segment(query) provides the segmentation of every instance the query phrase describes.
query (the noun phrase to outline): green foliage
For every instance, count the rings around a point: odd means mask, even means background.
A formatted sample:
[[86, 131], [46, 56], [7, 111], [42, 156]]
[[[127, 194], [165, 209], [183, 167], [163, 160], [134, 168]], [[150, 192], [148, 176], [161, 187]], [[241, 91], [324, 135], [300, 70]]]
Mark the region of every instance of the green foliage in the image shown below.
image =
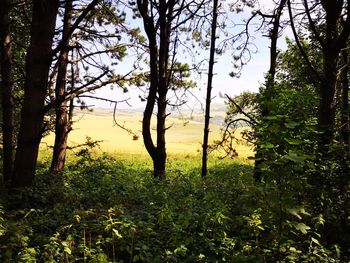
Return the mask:
[[205, 180], [201, 180], [199, 162], [196, 158], [174, 159], [169, 161], [168, 171], [169, 177], [166, 182], [153, 181], [152, 170], [147, 159], [136, 157], [114, 159], [107, 155], [98, 155], [80, 156], [78, 160], [68, 165], [64, 174], [53, 178], [43, 165], [32, 188], [6, 201], [6, 213], [1, 216], [0, 257], [1, 262], [106, 262], [257, 262], [274, 261], [295, 262], [304, 261], [331, 262], [336, 256], [336, 252], [325, 248], [320, 241], [317, 231], [324, 223], [322, 216], [310, 215], [307, 207], [299, 204], [295, 197], [294, 188], [287, 182], [283, 187], [274, 183], [264, 185], [255, 185], [252, 180], [251, 166], [214, 159], [209, 162], [209, 175]]
[[[256, 130], [257, 142], [260, 154], [259, 159], [262, 165], [258, 165], [266, 184], [275, 184], [278, 203], [267, 209], [278, 211], [280, 233], [286, 227], [300, 235], [310, 235], [309, 239], [298, 242], [303, 242], [306, 247], [308, 241], [309, 251], [306, 258], [298, 256], [298, 260], [329, 262], [330, 260], [324, 255], [329, 255], [329, 250], [339, 256], [339, 252], [345, 255], [349, 253], [348, 235], [342, 234], [348, 232], [349, 226], [348, 220], [349, 216], [349, 181], [344, 174], [349, 174], [348, 157], [349, 148], [346, 144], [335, 141], [330, 145], [327, 156], [320, 155], [317, 146], [320, 133], [317, 126], [319, 100], [318, 89], [319, 83], [313, 77], [313, 73], [303, 60], [296, 45], [288, 41], [289, 49], [279, 55], [276, 79], [274, 83], [268, 82], [259, 95], [258, 102], [265, 114], [261, 114]], [[319, 48], [314, 46], [312, 42], [302, 41], [312, 65], [323, 65], [319, 53]], [[280, 235], [279, 242], [285, 242], [284, 235]], [[327, 249], [321, 245], [327, 243]], [[287, 239], [288, 245], [293, 244]], [[316, 66], [317, 71], [322, 67]]]

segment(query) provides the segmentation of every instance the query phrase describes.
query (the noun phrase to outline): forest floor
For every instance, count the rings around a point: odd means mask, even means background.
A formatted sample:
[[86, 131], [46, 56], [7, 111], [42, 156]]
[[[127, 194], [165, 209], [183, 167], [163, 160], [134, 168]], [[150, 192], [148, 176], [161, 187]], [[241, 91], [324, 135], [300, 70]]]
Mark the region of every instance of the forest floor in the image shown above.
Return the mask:
[[153, 180], [151, 163], [146, 155], [128, 154], [112, 155], [84, 151], [68, 161], [64, 174], [53, 176], [48, 170], [50, 156], [43, 156], [40, 161], [34, 186], [11, 195], [3, 199], [0, 217], [0, 262], [150, 262], [155, 263], [174, 262], [276, 262], [281, 259], [285, 262], [331, 262], [336, 252], [327, 250], [317, 241], [314, 227], [304, 224], [309, 221], [303, 207], [290, 208], [281, 210], [280, 195], [289, 194], [287, 190], [282, 193], [272, 185], [256, 185], [253, 180], [251, 164], [240, 161], [224, 160], [212, 156], [209, 161], [209, 176], [203, 180], [200, 176], [200, 156], [169, 157], [167, 169], [167, 180], [161, 182]]
[[[245, 224], [242, 215], [248, 216], [254, 211], [251, 206], [255, 200], [241, 194], [253, 186], [251, 178], [251, 165], [224, 161], [214, 158], [209, 163], [210, 174], [205, 181], [200, 178], [200, 158], [189, 156], [169, 159], [167, 172], [168, 178], [165, 182], [157, 182], [153, 180], [151, 162], [143, 155], [130, 154], [114, 155], [85, 153], [68, 162], [64, 175], [54, 177], [47, 171], [49, 158], [42, 157], [34, 187], [17, 193], [6, 201], [0, 224], [0, 262], [212, 262], [215, 258], [218, 262], [231, 261], [229, 257], [238, 257], [230, 253], [239, 245], [231, 232], [238, 231]], [[238, 246], [242, 249], [243, 243]]]
[[[209, 175], [204, 179], [200, 177], [201, 161], [199, 147], [202, 132], [199, 123], [192, 119], [184, 126], [182, 121], [173, 119], [173, 128], [169, 130], [168, 145], [167, 180], [159, 182], [153, 179], [151, 161], [143, 149], [141, 137], [138, 141], [132, 140], [132, 136], [114, 126], [111, 117], [95, 115], [86, 115], [76, 124], [70, 140], [77, 144], [85, 142], [85, 134], [95, 140], [104, 140], [98, 149], [70, 152], [64, 174], [54, 175], [48, 171], [50, 160], [49, 148], [43, 145], [34, 186], [8, 195], [3, 195], [0, 205], [0, 262], [150, 262], [154, 263], [175, 262], [336, 262], [339, 249], [327, 250], [318, 240], [315, 221], [300, 204], [293, 204], [288, 200], [295, 193], [287, 187], [282, 188], [273, 182], [268, 184], [255, 184], [252, 175], [253, 169], [252, 162], [243, 157], [252, 155], [252, 150], [243, 144], [240, 159], [221, 159], [214, 155], [210, 156], [208, 165]], [[140, 120], [134, 116], [123, 116], [120, 123], [137, 131]], [[213, 137], [219, 136], [219, 128], [212, 126]], [[50, 135], [44, 140], [50, 145]]]

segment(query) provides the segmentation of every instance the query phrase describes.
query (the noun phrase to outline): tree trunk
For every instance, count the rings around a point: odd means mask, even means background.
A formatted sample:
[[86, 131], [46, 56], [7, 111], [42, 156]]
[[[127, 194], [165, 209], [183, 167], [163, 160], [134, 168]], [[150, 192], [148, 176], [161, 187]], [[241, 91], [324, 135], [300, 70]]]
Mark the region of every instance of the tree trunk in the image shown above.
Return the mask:
[[157, 123], [157, 138], [156, 155], [153, 159], [155, 169], [154, 174], [155, 178], [160, 179], [160, 180], [165, 179], [166, 157], [167, 157], [166, 150], [166, 142], [165, 137], [166, 129], [165, 122], [167, 114], [166, 115], [167, 99], [167, 92], [169, 87], [168, 70], [169, 47], [170, 41], [171, 20], [167, 20], [167, 12], [170, 18], [172, 15], [171, 6], [167, 6], [166, 1], [161, 0], [159, 6], [159, 25], [160, 37], [158, 65], [159, 74], [158, 75], [158, 97], [157, 104], [158, 102]]
[[[166, 157], [166, 144], [165, 135], [166, 131], [165, 122], [167, 116], [166, 109], [168, 101], [167, 100], [167, 92], [169, 88], [169, 77], [168, 66], [171, 25], [173, 18], [173, 6], [175, 5], [175, 1], [169, 1], [168, 3], [164, 0], [159, 1], [159, 14], [158, 21], [155, 21], [153, 13], [149, 11], [148, 1], [137, 0], [138, 8], [143, 19], [145, 32], [146, 32], [149, 42], [148, 46], [150, 53], [150, 84], [149, 93], [146, 106], [144, 113], [142, 125], [142, 132], [145, 146], [152, 159], [154, 168], [154, 177], [161, 180], [165, 179]], [[155, 147], [151, 134], [151, 119], [156, 101], [158, 102], [157, 113], [157, 144]], [[159, 23], [159, 49], [157, 45], [157, 29]]]
[[60, 108], [56, 109], [55, 133], [55, 141], [51, 165], [51, 171], [58, 173], [62, 172], [64, 168], [66, 156], [67, 144], [68, 133], [71, 131], [68, 119], [67, 102], [62, 102]]
[[[67, 101], [63, 101], [56, 109], [55, 132], [55, 141], [51, 165], [51, 171], [58, 173], [62, 172], [64, 168], [66, 156], [68, 132], [69, 133], [71, 129], [70, 122], [68, 119], [68, 106]], [[55, 91], [55, 98], [59, 99], [65, 95], [66, 91], [67, 76], [68, 56], [69, 55], [68, 40], [67, 43], [60, 52], [59, 56], [57, 76]], [[72, 1], [66, 1], [65, 8], [65, 13], [64, 17], [62, 39], [66, 39], [67, 35], [68, 35], [72, 25]]]
[[337, 68], [341, 50], [346, 47], [350, 32], [350, 23], [349, 14], [347, 14], [347, 18], [342, 21], [342, 31], [340, 24], [341, 22], [342, 2], [338, 2], [335, 4], [333, 0], [320, 1], [326, 13], [325, 24], [325, 38], [322, 49], [323, 57], [323, 70], [319, 93], [320, 97], [319, 106], [318, 127], [320, 134], [318, 141], [318, 153], [327, 156], [329, 150], [329, 146], [334, 137], [335, 115], [335, 94], [337, 82], [337, 76], [338, 70]]
[[166, 142], [165, 138], [166, 126], [165, 128], [166, 112], [167, 101], [166, 98], [166, 92], [160, 92], [159, 95], [158, 101], [157, 124], [157, 141], [156, 154], [154, 158], [153, 157], [154, 167], [154, 177], [161, 180], [165, 179], [166, 157], [167, 157], [166, 150]]
[[202, 166], [201, 173], [202, 177], [206, 177], [207, 173], [207, 167], [208, 149], [209, 129], [210, 115], [211, 93], [212, 89], [213, 71], [215, 60], [214, 62], [215, 54], [215, 48], [217, 21], [218, 11], [217, 13], [218, 5], [218, 0], [213, 0], [213, 15], [211, 27], [211, 31], [210, 54], [209, 60], [208, 77], [207, 89], [206, 100], [204, 132], [203, 141], [202, 149], [203, 147], [202, 160]]
[[13, 112], [14, 106], [12, 96], [13, 85], [11, 77], [12, 73], [12, 53], [10, 29], [10, 17], [9, 19], [10, 4], [9, 0], [2, 1], [2, 6], [0, 10], [0, 37], [1, 41], [0, 54], [1, 63], [0, 67], [1, 71], [1, 83], [0, 83], [2, 99], [2, 128], [3, 150], [3, 179], [5, 183], [8, 183], [12, 175], [13, 170], [14, 152], [14, 127]]
[[329, 144], [332, 142], [334, 135], [335, 113], [335, 102], [334, 98], [336, 85], [337, 61], [337, 55], [334, 51], [329, 49], [324, 51], [324, 66], [323, 71], [324, 81], [321, 82], [320, 87], [319, 115], [318, 119], [320, 119], [318, 123], [320, 134], [318, 145], [319, 147], [320, 153], [327, 153]]
[[341, 94], [342, 92], [341, 99], [342, 99], [341, 104], [342, 102], [341, 111], [341, 132], [340, 130], [342, 140], [345, 144], [349, 145], [349, 91], [349, 81], [348, 74], [349, 70], [348, 59], [348, 55], [346, 50], [344, 50], [340, 53], [342, 53], [343, 67], [341, 75]]
[[[280, 23], [280, 19], [284, 8], [286, 4], [287, 0], [281, 0], [277, 8], [276, 13], [273, 18], [272, 28], [270, 32], [271, 45], [270, 48], [270, 67], [268, 73], [266, 84], [266, 88], [264, 92], [264, 100], [267, 100], [272, 99], [275, 94], [275, 79], [277, 59], [278, 52], [277, 51], [277, 44], [279, 36]], [[262, 178], [262, 173], [260, 168], [263, 161], [263, 155], [262, 150], [259, 143], [259, 134], [257, 134], [257, 141], [255, 157], [254, 172], [254, 178], [256, 182], [261, 182]], [[265, 101], [261, 105], [261, 117], [263, 118], [269, 116], [269, 110], [268, 106]]]
[[142, 132], [144, 144], [147, 151], [151, 157], [153, 162], [154, 168], [154, 177], [156, 177], [159, 171], [163, 169], [162, 167], [157, 168], [157, 164], [161, 161], [156, 160], [156, 148], [153, 141], [151, 133], [151, 120], [156, 100], [157, 95], [158, 83], [158, 50], [156, 38], [156, 31], [154, 27], [153, 22], [154, 21], [150, 22], [150, 17], [143, 13], [142, 10], [143, 6], [138, 3], [140, 11], [144, 18], [144, 27], [147, 34], [149, 40], [150, 60], [150, 85], [149, 92], [146, 105], [143, 116], [142, 125]]
[[13, 179], [11, 183], [12, 187], [21, 187], [30, 186], [34, 178], [40, 141], [42, 137], [44, 112], [44, 103], [47, 92], [48, 76], [50, 67], [52, 60], [52, 48], [53, 38], [55, 31], [55, 25], [59, 2], [58, 0], [35, 0], [33, 4], [31, 31], [31, 38], [26, 59], [26, 72], [24, 100], [21, 113], [20, 128], [18, 138], [18, 145], [15, 159]]

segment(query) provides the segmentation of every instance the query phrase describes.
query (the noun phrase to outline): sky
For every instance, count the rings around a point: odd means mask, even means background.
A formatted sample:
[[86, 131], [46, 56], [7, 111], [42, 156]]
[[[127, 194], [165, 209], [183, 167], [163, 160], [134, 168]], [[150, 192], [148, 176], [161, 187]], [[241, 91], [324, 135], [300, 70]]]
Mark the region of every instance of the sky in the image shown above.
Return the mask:
[[[224, 103], [224, 99], [219, 96], [219, 94], [227, 94], [230, 96], [234, 96], [238, 95], [244, 91], [258, 92], [259, 88], [264, 81], [264, 75], [267, 71], [269, 66], [269, 38], [263, 37], [261, 32], [255, 32], [254, 26], [251, 26], [251, 33], [254, 40], [253, 42], [256, 47], [257, 52], [253, 54], [251, 60], [243, 67], [239, 78], [232, 78], [229, 74], [233, 68], [233, 61], [230, 50], [222, 55], [215, 58], [217, 62], [214, 67], [215, 74], [213, 80], [212, 103]], [[105, 87], [95, 92], [95, 96], [103, 97], [119, 101], [124, 99], [128, 99], [128, 104], [124, 103], [119, 103], [117, 109], [139, 109], [145, 107], [145, 103], [140, 101], [138, 97], [140, 91], [135, 88], [129, 88], [129, 93], [124, 94], [118, 89], [111, 90], [109, 87]], [[194, 81], [197, 81], [197, 87], [193, 91], [196, 97], [203, 103], [205, 99], [206, 81], [207, 75], [203, 73], [201, 78], [195, 77]], [[94, 105], [95, 107], [114, 108], [114, 105], [107, 102], [95, 101], [87, 101], [87, 105]], [[249, 17], [251, 10], [238, 15], [233, 13], [231, 19], [238, 24], [244, 18]], [[260, 10], [265, 11], [274, 6], [273, 0], [260, 0]], [[188, 103], [187, 107], [191, 109], [194, 105], [198, 108], [200, 104], [197, 99], [191, 98]], [[282, 48], [285, 45], [283, 39], [281, 39]], [[208, 51], [205, 51], [208, 57], [209, 57]], [[123, 61], [120, 65], [122, 66]], [[135, 21], [134, 23], [139, 23]]]

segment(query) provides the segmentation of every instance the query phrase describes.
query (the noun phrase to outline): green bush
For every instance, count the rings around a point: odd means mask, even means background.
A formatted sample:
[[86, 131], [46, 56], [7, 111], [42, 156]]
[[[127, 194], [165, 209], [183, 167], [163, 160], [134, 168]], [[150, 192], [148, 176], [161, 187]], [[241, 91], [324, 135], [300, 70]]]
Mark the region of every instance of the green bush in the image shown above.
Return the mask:
[[[200, 169], [197, 158], [189, 158], [183, 161], [169, 159], [168, 180], [164, 182], [153, 181], [151, 168], [145, 159], [117, 159], [107, 155], [95, 156], [84, 156], [68, 165], [63, 175], [59, 176], [48, 174], [44, 164], [38, 173], [34, 187], [6, 200], [6, 212], [0, 216], [0, 262], [203, 262], [330, 262], [337, 257], [338, 250], [334, 246], [327, 249], [320, 243], [317, 230], [324, 223], [321, 219], [309, 214], [307, 208], [298, 204], [295, 193], [289, 190], [290, 185], [273, 184], [255, 185], [252, 179], [252, 169], [250, 165], [212, 159], [209, 166], [210, 175], [204, 180], [200, 177]], [[21, 209], [14, 209], [24, 197], [27, 201], [21, 205]]]

